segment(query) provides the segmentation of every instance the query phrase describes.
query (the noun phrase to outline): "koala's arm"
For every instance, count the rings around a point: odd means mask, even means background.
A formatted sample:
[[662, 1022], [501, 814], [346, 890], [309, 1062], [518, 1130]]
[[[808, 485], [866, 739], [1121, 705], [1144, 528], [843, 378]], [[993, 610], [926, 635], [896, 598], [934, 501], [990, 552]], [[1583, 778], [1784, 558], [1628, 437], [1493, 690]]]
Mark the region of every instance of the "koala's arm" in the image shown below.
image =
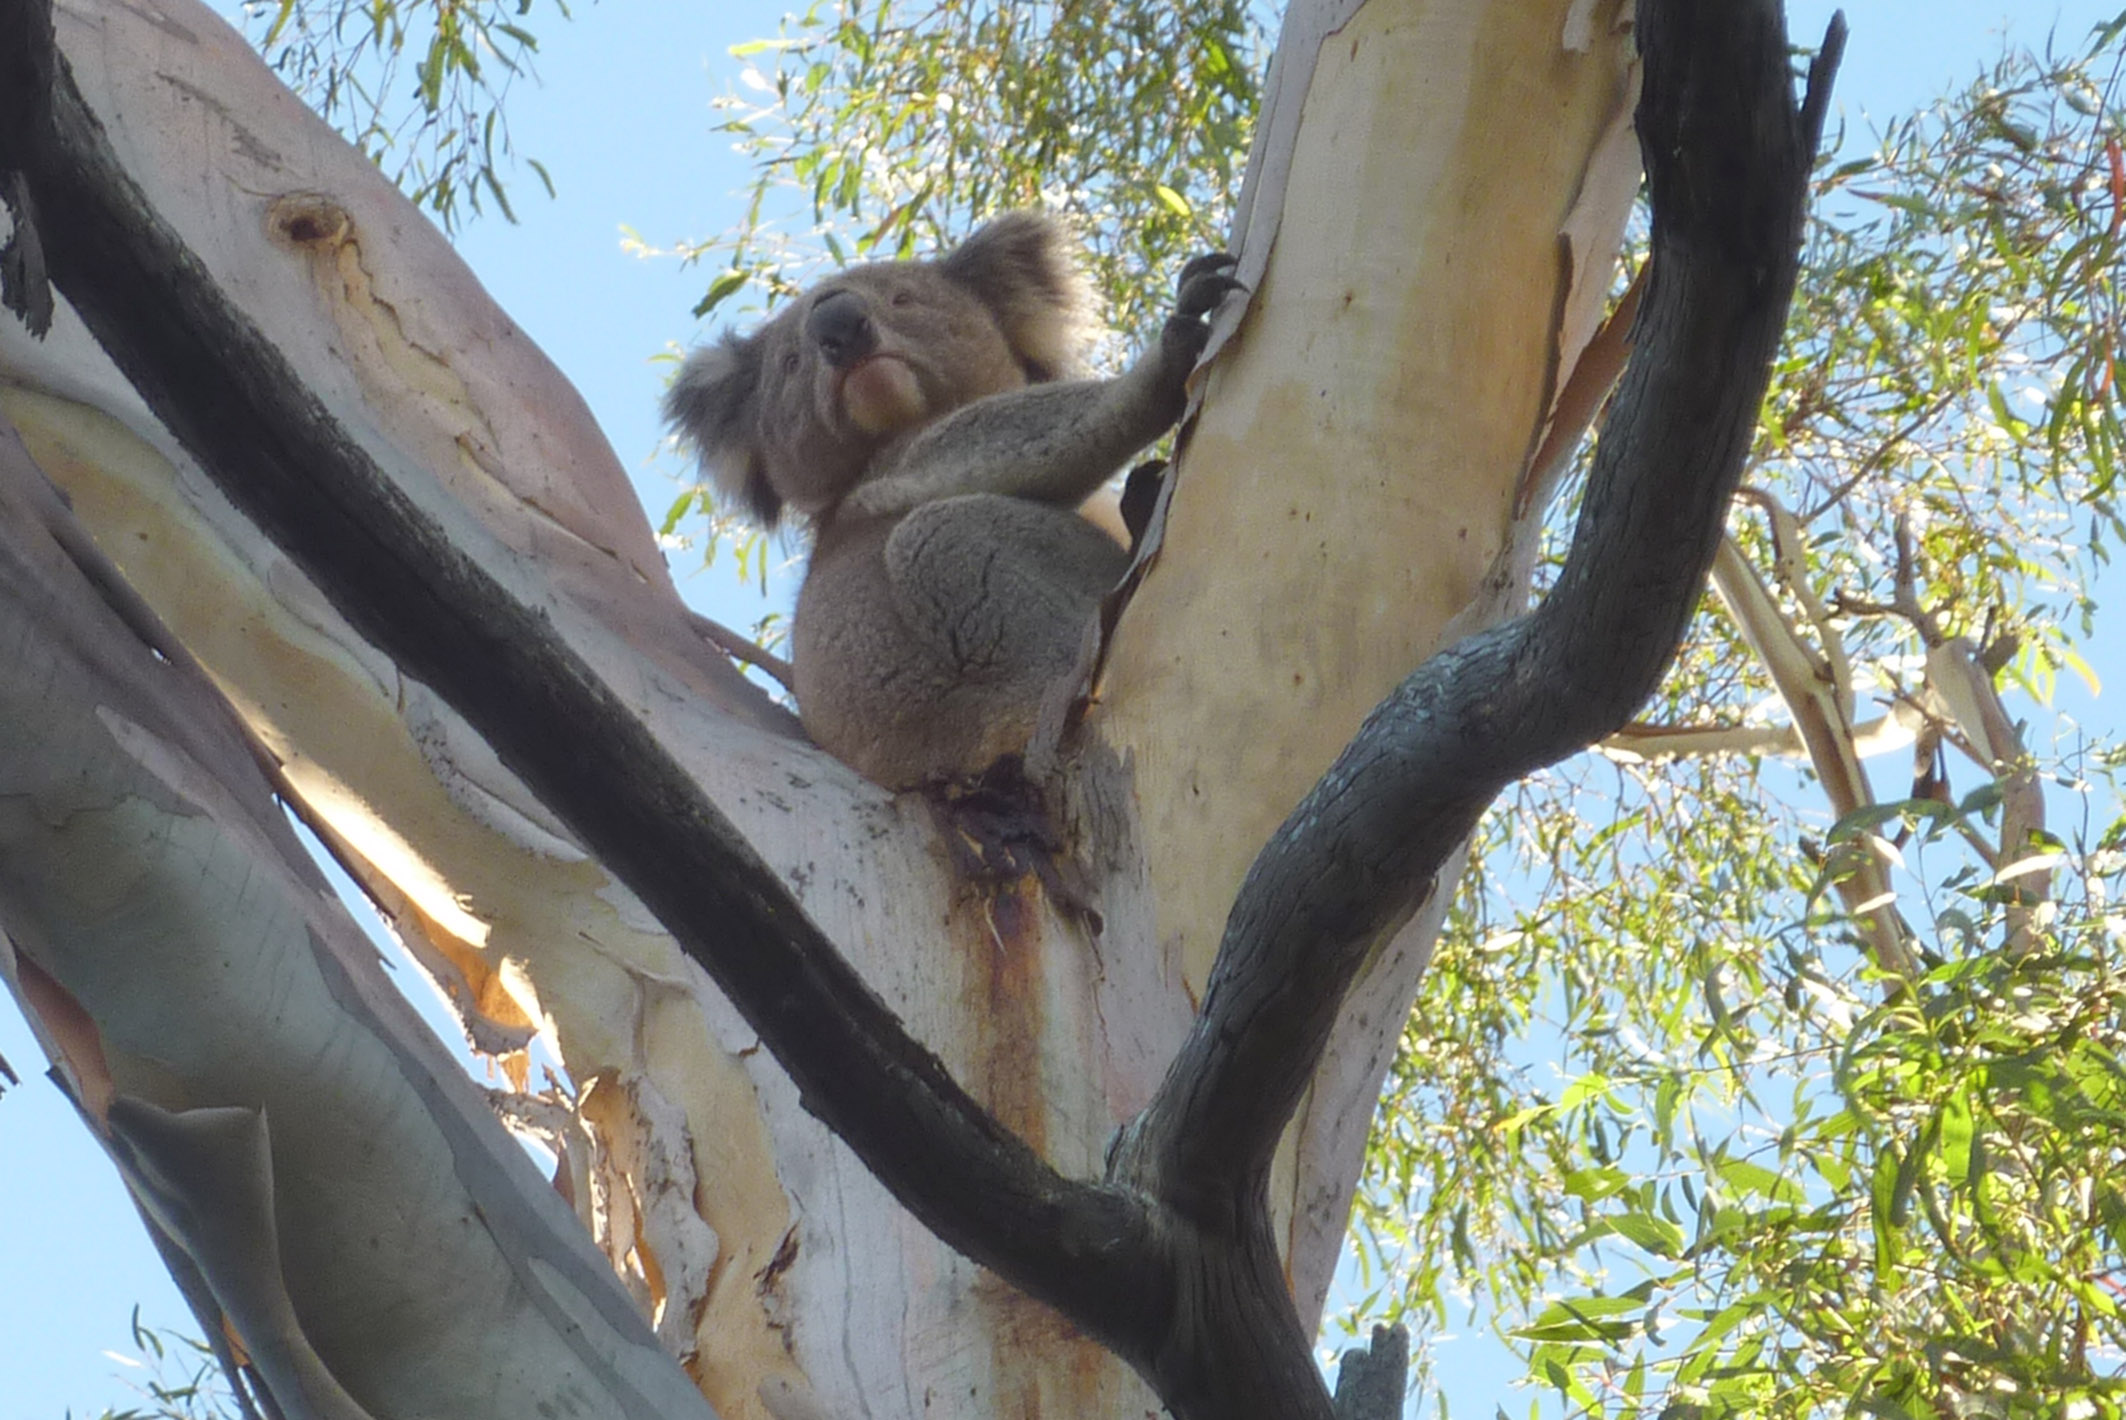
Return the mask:
[[1219, 256], [1194, 259], [1182, 272], [1176, 306], [1153, 346], [1124, 374], [1110, 379], [1043, 384], [988, 397], [955, 411], [917, 433], [847, 500], [846, 509], [867, 514], [901, 514], [936, 499], [970, 493], [992, 493], [1074, 507], [1180, 419], [1186, 400], [1185, 382], [1208, 337], [1207, 315], [1239, 284], [1228, 275], [1233, 259]]

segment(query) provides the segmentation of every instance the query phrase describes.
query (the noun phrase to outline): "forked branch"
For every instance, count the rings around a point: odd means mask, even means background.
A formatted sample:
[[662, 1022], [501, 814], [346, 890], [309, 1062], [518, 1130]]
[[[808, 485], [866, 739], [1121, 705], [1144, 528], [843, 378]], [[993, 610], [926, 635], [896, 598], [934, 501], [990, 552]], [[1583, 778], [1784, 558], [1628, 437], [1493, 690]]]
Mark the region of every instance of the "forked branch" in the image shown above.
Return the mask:
[[[1539, 609], [1437, 654], [1390, 695], [1254, 862], [1232, 911], [1198, 1022], [1153, 1103], [1129, 1131], [1113, 1170], [1183, 1221], [1204, 1254], [1251, 1246], [1266, 1226], [1265, 1184], [1275, 1145], [1325, 1047], [1341, 998], [1369, 953], [1416, 911], [1443, 864], [1500, 788], [1617, 730], [1649, 695], [1672, 658], [1702, 590], [1750, 444], [1795, 280], [1807, 187], [1845, 27], [1834, 18], [1800, 105], [1792, 100], [1783, 17], [1774, 0], [1711, 5], [1682, 0], [1642, 0], [1636, 17], [1645, 73], [1637, 120], [1653, 210], [1650, 274], [1631, 361], [1601, 438], [1568, 562]], [[1246, 1374], [1231, 1355], [1198, 1379], [1236, 1407], [1248, 1392], [1300, 1379]]]

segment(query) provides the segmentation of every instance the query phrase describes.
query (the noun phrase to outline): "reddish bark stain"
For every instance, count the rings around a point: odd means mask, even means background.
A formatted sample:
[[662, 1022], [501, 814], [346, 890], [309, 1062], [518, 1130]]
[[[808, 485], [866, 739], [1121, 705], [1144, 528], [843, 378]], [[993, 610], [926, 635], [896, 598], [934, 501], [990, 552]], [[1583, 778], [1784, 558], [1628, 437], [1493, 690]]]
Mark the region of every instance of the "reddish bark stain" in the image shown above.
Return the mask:
[[1027, 876], [1007, 884], [989, 886], [969, 896], [955, 915], [967, 955], [966, 989], [973, 1077], [967, 1084], [987, 1108], [1038, 1152], [1046, 1153], [1047, 1109], [1042, 1087], [1041, 1043], [1046, 1026], [1044, 1004], [1044, 924], [1037, 881]]
[[993, 1371], [997, 1388], [988, 1412], [1002, 1420], [1075, 1420], [1110, 1412], [1122, 1364], [1063, 1317], [985, 1271], [977, 1283], [977, 1295], [993, 1321], [989, 1334], [996, 1351]]

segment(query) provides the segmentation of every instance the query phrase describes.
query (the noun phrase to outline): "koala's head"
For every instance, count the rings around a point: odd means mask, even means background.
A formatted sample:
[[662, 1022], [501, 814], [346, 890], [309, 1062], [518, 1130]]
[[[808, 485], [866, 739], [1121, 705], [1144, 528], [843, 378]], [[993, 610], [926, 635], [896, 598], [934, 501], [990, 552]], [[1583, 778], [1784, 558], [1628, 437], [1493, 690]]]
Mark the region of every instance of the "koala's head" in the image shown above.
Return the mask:
[[940, 259], [853, 267], [819, 283], [749, 336], [728, 335], [690, 355], [664, 401], [664, 414], [726, 496], [740, 499], [763, 524], [773, 525], [785, 506], [810, 516], [831, 508], [863, 479], [877, 452], [898, 436], [983, 396], [1076, 373], [1089, 303], [1070, 242], [1052, 220], [1035, 212], [1016, 212], [997, 218]]

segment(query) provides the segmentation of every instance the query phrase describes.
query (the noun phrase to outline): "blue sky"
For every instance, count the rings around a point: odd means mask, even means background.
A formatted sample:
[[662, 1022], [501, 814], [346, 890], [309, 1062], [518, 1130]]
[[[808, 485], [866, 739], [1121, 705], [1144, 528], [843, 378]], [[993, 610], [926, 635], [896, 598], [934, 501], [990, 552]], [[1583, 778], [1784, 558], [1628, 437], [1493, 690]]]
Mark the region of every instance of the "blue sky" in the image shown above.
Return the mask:
[[[784, 6], [755, 0], [677, 0], [579, 5], [565, 26], [544, 6], [528, 17], [544, 41], [538, 82], [511, 94], [511, 126], [518, 153], [538, 158], [552, 174], [559, 198], [548, 202], [528, 172], [512, 188], [520, 224], [482, 219], [461, 236], [460, 248], [497, 298], [578, 385], [655, 510], [675, 494], [676, 460], [658, 455], [657, 400], [668, 368], [653, 357], [704, 335], [689, 314], [706, 277], [671, 260], [647, 260], [623, 251], [623, 225], [656, 246], [720, 233], [732, 223], [746, 171], [711, 132], [710, 97], [730, 87], [739, 66], [725, 52], [736, 41], [772, 32]], [[0, 1000], [0, 1052], [26, 1079], [0, 1098], [0, 1420], [57, 1420], [137, 1403], [126, 1369], [102, 1353], [129, 1352], [128, 1319], [136, 1303], [148, 1325], [194, 1330], [106, 1161], [41, 1071], [42, 1059], [11, 1004]], [[2036, 48], [2055, 23], [2068, 48], [2125, 0], [1854, 0], [1846, 6], [1853, 33], [1838, 104], [1858, 134], [1871, 117], [1903, 113], [1973, 75], [2000, 50], [2003, 36]], [[693, 572], [694, 559], [679, 568], [689, 600], [735, 626], [759, 616], [758, 597], [737, 586], [728, 561]], [[1794, 36], [1813, 42], [1834, 7], [1812, 0], [1789, 6]], [[2113, 698], [2082, 711], [2100, 724], [2118, 725]], [[1480, 1396], [1456, 1396], [1463, 1414], [1487, 1413]], [[2116, 656], [2106, 681], [2126, 685]]]

